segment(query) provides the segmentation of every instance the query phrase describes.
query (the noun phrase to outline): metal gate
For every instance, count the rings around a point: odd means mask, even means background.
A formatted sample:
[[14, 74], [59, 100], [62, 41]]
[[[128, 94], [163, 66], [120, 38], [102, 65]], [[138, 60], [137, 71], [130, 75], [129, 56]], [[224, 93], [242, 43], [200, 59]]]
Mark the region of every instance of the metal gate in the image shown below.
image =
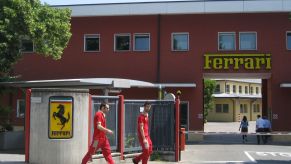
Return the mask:
[[119, 97], [117, 96], [92, 96], [92, 104], [91, 123], [91, 130], [92, 134], [91, 135], [91, 139], [92, 139], [94, 128], [94, 122], [93, 124], [95, 113], [98, 111], [101, 104], [101, 103], [105, 102], [109, 104], [110, 109], [106, 116], [106, 124], [107, 128], [108, 128], [114, 132], [114, 135], [107, 135], [108, 138], [110, 143], [111, 149], [112, 151], [116, 151], [117, 149], [118, 141], [117, 143], [118, 131], [118, 109]]
[[[149, 124], [150, 134], [153, 144], [153, 150], [174, 151], [175, 149], [175, 102], [173, 101], [156, 100], [152, 100], [148, 102], [150, 102], [152, 106], [151, 110], [149, 113]], [[141, 150], [137, 135], [137, 120], [138, 116], [143, 109], [143, 105], [146, 100], [125, 100], [124, 103], [125, 106], [124, 111], [124, 152], [128, 153], [137, 151]]]

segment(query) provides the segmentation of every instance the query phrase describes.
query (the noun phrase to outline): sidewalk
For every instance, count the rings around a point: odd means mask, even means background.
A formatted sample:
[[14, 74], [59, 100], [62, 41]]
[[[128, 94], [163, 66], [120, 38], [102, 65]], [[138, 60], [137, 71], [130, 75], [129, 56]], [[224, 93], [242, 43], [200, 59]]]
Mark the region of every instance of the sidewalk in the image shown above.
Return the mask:
[[0, 164], [22, 164], [26, 163], [23, 161], [25, 161], [24, 150], [0, 150]]
[[[204, 141], [199, 142], [199, 144], [216, 144], [216, 143], [228, 145], [229, 144], [242, 144], [242, 140], [240, 135], [228, 135], [221, 134], [217, 135], [205, 135], [204, 137]], [[205, 124], [205, 132], [235, 132], [239, 133], [239, 122], [209, 122]], [[11, 150], [9, 151], [0, 151], [0, 164], [25, 164], [24, 150]], [[256, 136], [248, 136], [248, 140], [247, 144], [250, 144], [255, 145], [256, 143]], [[251, 121], [249, 126], [249, 132], [254, 134], [255, 130], [255, 121]], [[149, 161], [149, 164], [159, 164], [166, 163], [173, 164], [177, 162], [171, 162], [153, 161]], [[129, 161], [126, 161], [127, 164], [132, 163], [130, 159]], [[187, 158], [191, 158], [191, 156], [187, 156]], [[191, 161], [191, 159], [187, 159], [187, 161]], [[182, 161], [183, 162], [178, 162], [181, 163], [186, 163]], [[190, 144], [194, 144], [192, 143], [187, 143]], [[188, 147], [192, 147], [194, 146], [190, 146]]]

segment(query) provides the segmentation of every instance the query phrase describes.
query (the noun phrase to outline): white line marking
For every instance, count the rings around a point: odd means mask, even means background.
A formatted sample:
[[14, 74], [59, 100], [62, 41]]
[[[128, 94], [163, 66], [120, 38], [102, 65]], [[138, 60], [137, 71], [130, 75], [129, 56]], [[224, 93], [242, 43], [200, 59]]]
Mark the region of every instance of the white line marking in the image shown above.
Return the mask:
[[201, 163], [244, 163], [247, 161], [201, 161]]
[[244, 151], [244, 152], [249, 159], [253, 162], [257, 163], [257, 161], [247, 152], [249, 151]]

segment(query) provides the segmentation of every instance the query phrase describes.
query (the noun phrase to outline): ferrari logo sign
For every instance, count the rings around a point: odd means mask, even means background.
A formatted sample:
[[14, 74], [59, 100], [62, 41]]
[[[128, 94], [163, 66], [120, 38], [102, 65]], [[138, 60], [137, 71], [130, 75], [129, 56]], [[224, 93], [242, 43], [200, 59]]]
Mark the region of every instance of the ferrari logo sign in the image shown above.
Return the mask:
[[53, 96], [55, 97], [50, 97], [49, 102], [49, 138], [52, 139], [68, 139], [73, 137], [73, 98], [71, 97], [57, 97]]

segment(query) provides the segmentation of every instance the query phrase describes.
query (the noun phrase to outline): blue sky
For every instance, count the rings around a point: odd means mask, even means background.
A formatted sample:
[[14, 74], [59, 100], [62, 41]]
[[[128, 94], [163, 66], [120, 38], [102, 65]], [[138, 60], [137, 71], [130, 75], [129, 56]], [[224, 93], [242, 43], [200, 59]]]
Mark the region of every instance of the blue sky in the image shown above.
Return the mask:
[[107, 3], [118, 3], [135, 2], [151, 2], [168, 1], [182, 1], [180, 0], [40, 0], [41, 2], [45, 2], [50, 5], [63, 5], [80, 4], [90, 4]]

